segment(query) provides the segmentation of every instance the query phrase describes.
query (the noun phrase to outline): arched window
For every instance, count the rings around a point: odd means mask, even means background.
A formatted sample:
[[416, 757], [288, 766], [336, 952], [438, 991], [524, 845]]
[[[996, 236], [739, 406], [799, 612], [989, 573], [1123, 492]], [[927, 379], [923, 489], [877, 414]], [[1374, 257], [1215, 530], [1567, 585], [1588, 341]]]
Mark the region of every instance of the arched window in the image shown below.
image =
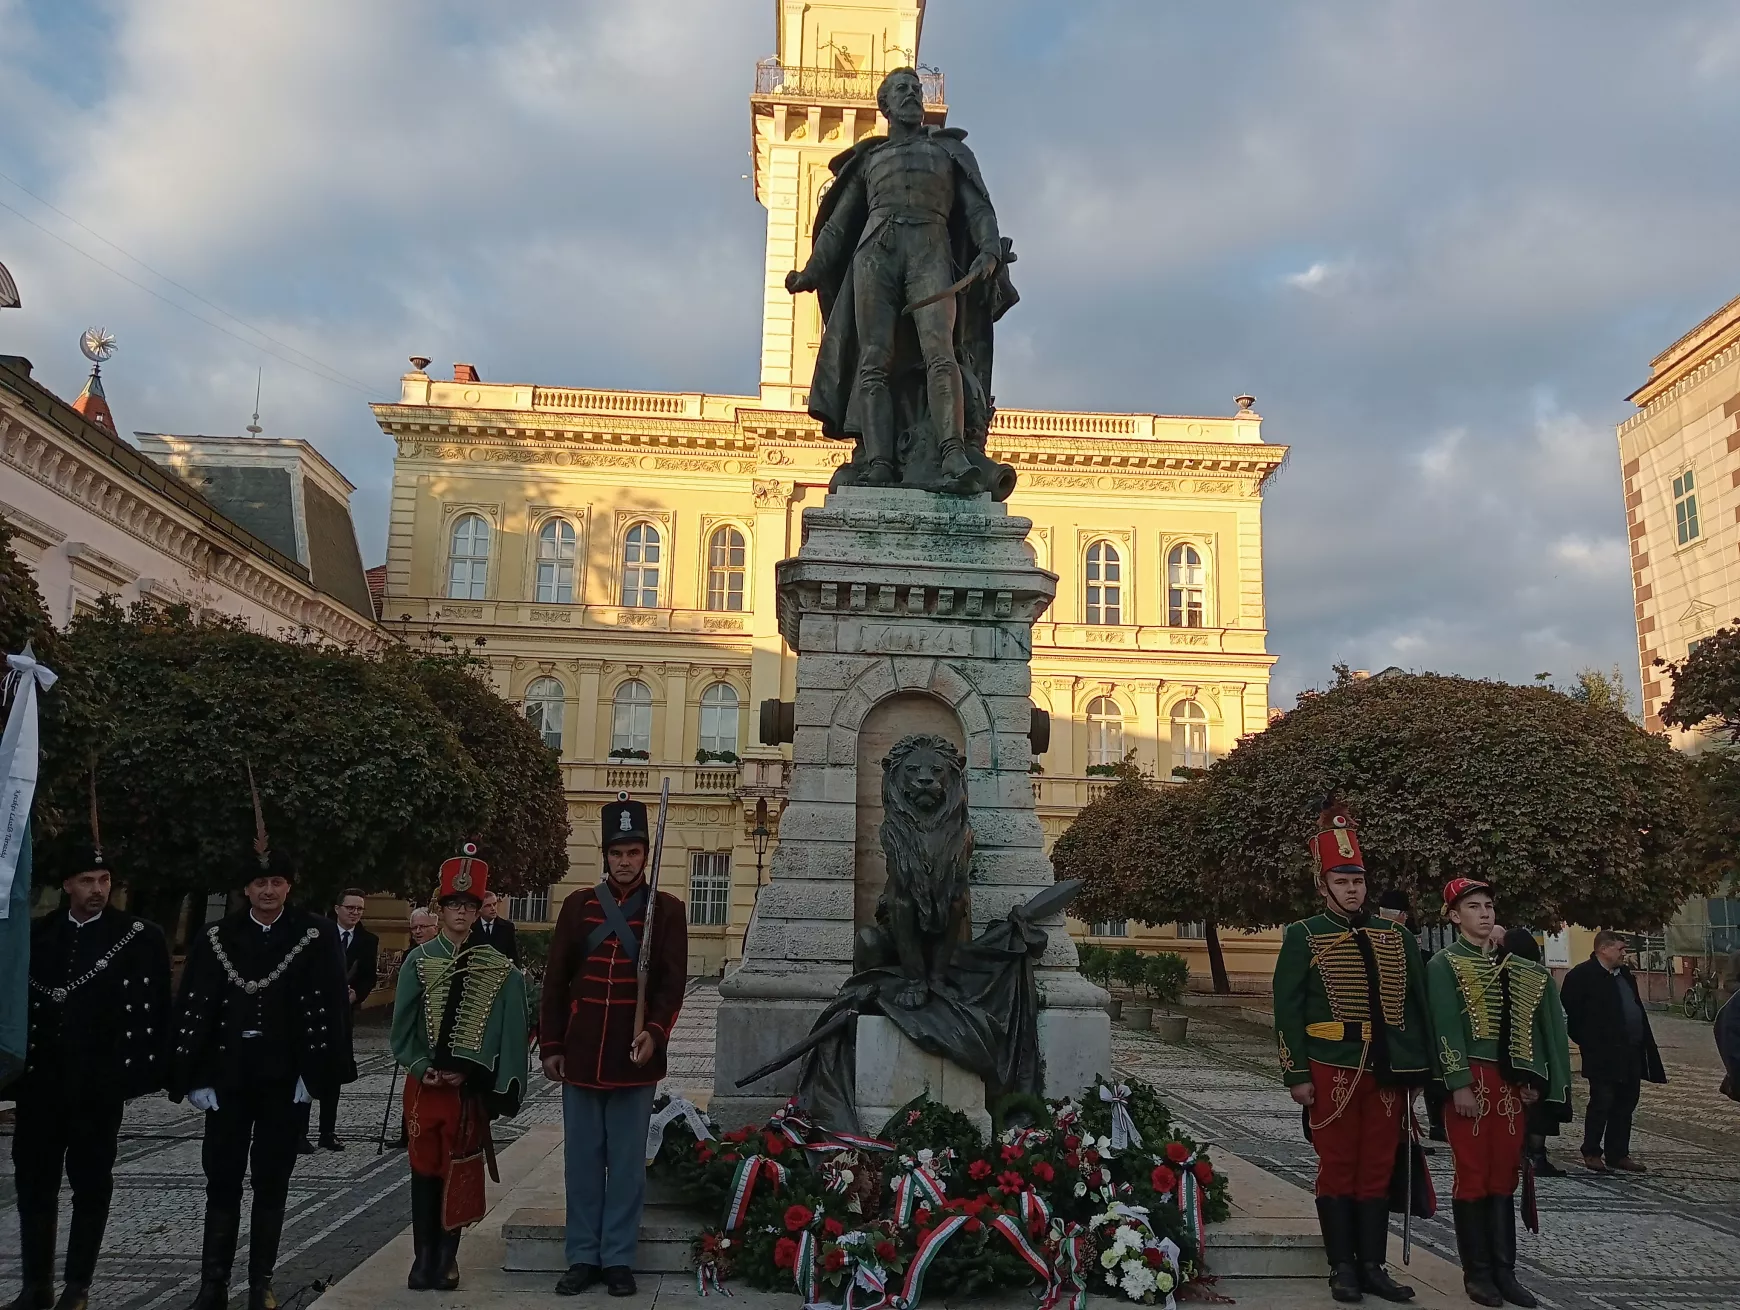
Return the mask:
[[628, 530], [624, 542], [621, 594], [621, 604], [625, 607], [657, 608], [659, 604], [662, 551], [660, 532], [652, 524], [635, 524]]
[[1199, 628], [1204, 626], [1204, 571], [1200, 554], [1190, 544], [1179, 544], [1168, 553], [1168, 622], [1170, 626]]
[[1184, 700], [1174, 706], [1171, 713], [1172, 753], [1172, 765], [1199, 769], [1208, 767], [1209, 761], [1208, 727], [1207, 714], [1195, 700]]
[[1125, 752], [1122, 710], [1111, 697], [1100, 696], [1092, 700], [1087, 709], [1088, 741], [1088, 764], [1093, 765], [1113, 765], [1122, 761]]
[[479, 600], [485, 598], [490, 544], [490, 526], [484, 518], [475, 514], [466, 514], [459, 517], [453, 525], [450, 542], [447, 596], [451, 599]]
[[743, 535], [736, 527], [724, 526], [717, 529], [710, 537], [708, 551], [708, 577], [706, 609], [719, 611], [742, 611], [744, 607], [746, 561], [746, 543]]
[[1093, 625], [1121, 625], [1121, 561], [1117, 548], [1109, 542], [1095, 542], [1088, 548], [1086, 564], [1086, 623]]
[[533, 681], [527, 688], [525, 698], [525, 716], [540, 734], [546, 746], [560, 754], [562, 747], [562, 730], [565, 694], [561, 683], [551, 677], [542, 677]]
[[535, 592], [536, 602], [550, 604], [569, 604], [573, 599], [574, 564], [576, 549], [576, 535], [573, 526], [564, 519], [550, 519], [539, 529]]
[[739, 717], [739, 696], [732, 686], [723, 682], [717, 682], [708, 687], [702, 695], [700, 704], [699, 745], [702, 750], [717, 753], [728, 752], [737, 753]]
[[612, 752], [645, 752], [650, 754], [652, 721], [652, 695], [646, 684], [637, 680], [629, 680], [619, 685], [614, 694], [612, 724]]

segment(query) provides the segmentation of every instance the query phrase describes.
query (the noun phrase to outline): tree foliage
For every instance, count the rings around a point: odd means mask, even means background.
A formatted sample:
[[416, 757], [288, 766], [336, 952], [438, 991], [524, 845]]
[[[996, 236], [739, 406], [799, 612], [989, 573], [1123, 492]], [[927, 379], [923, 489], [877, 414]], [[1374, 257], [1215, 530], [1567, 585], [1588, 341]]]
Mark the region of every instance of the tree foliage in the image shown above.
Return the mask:
[[1740, 743], [1740, 627], [1724, 628], [1699, 641], [1685, 659], [1662, 665], [1671, 676], [1673, 693], [1659, 711], [1663, 724], [1687, 730], [1701, 729], [1725, 734], [1730, 742]]
[[491, 798], [488, 821], [475, 833], [481, 856], [491, 865], [491, 889], [505, 895], [543, 888], [567, 873], [567, 844], [570, 828], [559, 761], [527, 719], [486, 684], [484, 662], [461, 654], [417, 654], [398, 648], [385, 657], [390, 667], [402, 669], [451, 722], [466, 753], [482, 771]]
[[153, 897], [234, 887], [251, 865], [254, 827], [247, 772], [254, 772], [271, 844], [291, 857], [299, 871], [298, 895], [317, 903], [348, 883], [395, 892], [427, 882], [430, 868], [489, 818], [490, 789], [446, 718], [416, 684], [384, 664], [332, 645], [275, 640], [226, 617], [195, 618], [185, 607], [105, 604], [74, 621], [65, 638], [74, 662], [64, 704], [68, 749], [45, 767], [42, 814], [64, 840], [85, 837], [90, 761], [94, 761], [105, 852], [121, 877]]
[[1246, 928], [1264, 928], [1312, 912], [1318, 902], [1307, 844], [1322, 798], [1335, 792], [1353, 809], [1374, 889], [1402, 887], [1430, 916], [1449, 877], [1466, 874], [1495, 882], [1503, 921], [1552, 928], [1564, 922], [1644, 928], [1664, 923], [1688, 896], [1707, 892], [1716, 881], [1690, 763], [1661, 737], [1644, 732], [1613, 707], [1552, 690], [1426, 674], [1339, 680], [1329, 691], [1311, 695], [1194, 780], [1150, 787], [1130, 779], [1081, 813], [1053, 852], [1059, 876], [1085, 879], [1076, 910], [1084, 918], [1133, 917], [1150, 923], [1203, 920]]
[[1431, 911], [1449, 877], [1465, 874], [1494, 882], [1504, 921], [1553, 928], [1565, 922], [1650, 928], [1665, 922], [1688, 896], [1707, 891], [1714, 880], [1696, 853], [1699, 816], [1687, 763], [1663, 738], [1644, 732], [1621, 714], [1544, 688], [1425, 674], [1346, 682], [1301, 703], [1213, 766], [1198, 836], [1235, 910], [1223, 918], [1249, 928], [1280, 924], [1312, 909], [1317, 901], [1307, 843], [1320, 799], [1333, 792], [1345, 799], [1358, 819], [1361, 845], [1375, 886], [1400, 887]]

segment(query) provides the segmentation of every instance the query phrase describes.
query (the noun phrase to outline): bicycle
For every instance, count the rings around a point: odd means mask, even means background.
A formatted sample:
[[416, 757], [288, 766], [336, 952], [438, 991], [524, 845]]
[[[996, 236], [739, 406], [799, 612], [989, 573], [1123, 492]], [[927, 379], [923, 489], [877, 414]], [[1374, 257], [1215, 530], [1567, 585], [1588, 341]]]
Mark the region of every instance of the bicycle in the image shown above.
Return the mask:
[[1686, 1018], [1693, 1019], [1701, 1017], [1708, 1022], [1713, 1022], [1718, 1009], [1719, 993], [1718, 981], [1713, 971], [1705, 971], [1695, 976], [1682, 1001], [1682, 1009]]

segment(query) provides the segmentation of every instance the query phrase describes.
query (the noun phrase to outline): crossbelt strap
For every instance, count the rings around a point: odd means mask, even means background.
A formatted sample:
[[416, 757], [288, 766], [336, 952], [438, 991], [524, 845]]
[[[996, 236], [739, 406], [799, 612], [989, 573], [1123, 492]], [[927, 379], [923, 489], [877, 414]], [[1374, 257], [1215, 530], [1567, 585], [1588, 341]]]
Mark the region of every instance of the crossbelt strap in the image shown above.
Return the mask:
[[619, 906], [606, 881], [595, 888], [595, 894], [605, 921], [597, 926], [587, 939], [585, 955], [590, 956], [611, 936], [616, 936], [630, 958], [639, 958], [639, 941], [628, 922], [629, 917], [641, 913], [646, 901], [647, 889], [644, 885], [623, 905]]

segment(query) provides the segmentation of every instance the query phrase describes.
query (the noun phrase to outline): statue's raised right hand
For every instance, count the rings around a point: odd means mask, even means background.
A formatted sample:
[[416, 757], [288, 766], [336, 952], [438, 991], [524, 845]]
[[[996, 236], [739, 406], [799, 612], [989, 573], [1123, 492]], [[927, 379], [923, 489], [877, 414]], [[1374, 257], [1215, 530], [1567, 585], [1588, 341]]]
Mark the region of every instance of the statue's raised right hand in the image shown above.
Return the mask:
[[785, 276], [785, 287], [789, 294], [795, 294], [816, 289], [816, 283], [801, 270], [792, 270]]

